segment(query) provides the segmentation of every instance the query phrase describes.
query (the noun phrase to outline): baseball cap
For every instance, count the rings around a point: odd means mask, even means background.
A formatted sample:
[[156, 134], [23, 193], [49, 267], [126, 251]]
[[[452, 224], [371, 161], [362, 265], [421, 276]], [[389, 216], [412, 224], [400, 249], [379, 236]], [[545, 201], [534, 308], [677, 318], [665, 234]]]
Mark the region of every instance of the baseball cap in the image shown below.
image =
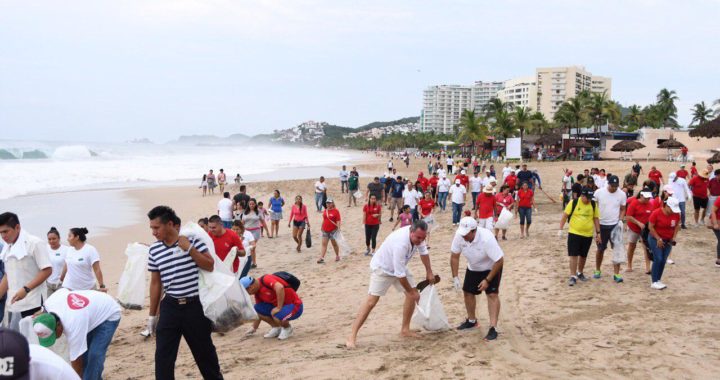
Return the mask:
[[455, 184], [459, 184], [462, 182], [458, 179], [456, 179], [455, 182]]
[[243, 287], [243, 288], [247, 289], [253, 282], [254, 281], [253, 277], [247, 276], [240, 278], [240, 282]]
[[0, 379], [21, 379], [25, 380], [30, 379], [29, 365], [30, 361], [29, 347], [27, 339], [21, 333], [5, 328], [0, 328], [0, 357], [5, 363], [2, 367], [2, 371], [0, 371]]
[[648, 188], [643, 188], [639, 194], [645, 198], [652, 199], [653, 197], [652, 191]]
[[679, 201], [678, 199], [673, 197], [669, 197], [665, 202], [666, 205], [671, 208], [672, 212], [677, 214], [681, 212], [681, 210], [679, 206]]
[[334, 202], [333, 198], [328, 197], [326, 200], [326, 203], [334, 203]]
[[460, 221], [459, 226], [456, 232], [457, 235], [461, 236], [465, 236], [470, 232], [476, 229], [478, 225], [477, 222], [474, 218], [470, 217], [463, 217]]
[[617, 176], [613, 175], [611, 176], [610, 176], [608, 180], [608, 184], [612, 186], [619, 186], [619, 179]]
[[668, 185], [664, 185], [662, 189], [664, 191], [671, 195], [674, 194], [674, 189], [673, 191], [672, 185], [666, 184]]
[[587, 196], [587, 197], [591, 198], [594, 194], [593, 190], [591, 188], [587, 187], [583, 187], [581, 191], [581, 195]]
[[54, 315], [47, 313], [42, 313], [33, 319], [33, 331], [37, 334], [39, 341], [40, 345], [44, 347], [48, 347], [52, 346], [55, 342], [57, 338], [56, 333], [57, 321]]

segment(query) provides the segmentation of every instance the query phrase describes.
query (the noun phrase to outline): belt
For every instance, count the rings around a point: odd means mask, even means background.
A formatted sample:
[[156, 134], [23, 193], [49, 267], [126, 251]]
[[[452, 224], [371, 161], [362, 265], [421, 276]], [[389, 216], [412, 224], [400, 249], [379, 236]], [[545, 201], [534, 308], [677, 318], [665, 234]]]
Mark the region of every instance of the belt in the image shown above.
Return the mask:
[[166, 295], [165, 299], [175, 304], [179, 305], [183, 305], [199, 301], [199, 296], [177, 298], [167, 295]]

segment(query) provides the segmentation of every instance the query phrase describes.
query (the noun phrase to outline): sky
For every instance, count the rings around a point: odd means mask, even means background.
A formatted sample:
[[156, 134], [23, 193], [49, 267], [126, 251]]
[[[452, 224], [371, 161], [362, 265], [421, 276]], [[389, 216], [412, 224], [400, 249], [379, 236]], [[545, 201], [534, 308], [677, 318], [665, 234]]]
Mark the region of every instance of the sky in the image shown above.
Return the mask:
[[186, 134], [255, 134], [293, 127], [308, 119], [353, 127], [368, 123], [421, 115], [423, 89], [435, 84], [466, 84], [534, 75], [536, 67], [582, 65], [593, 74], [613, 77], [612, 97], [624, 105], [652, 103], [661, 87], [677, 91], [680, 124], [689, 124], [692, 104], [720, 99], [720, 0], [611, 0], [483, 1], [479, 0], [333, 1], [290, 0], [280, 1], [243, 0], [0, 1], [0, 126], [3, 140], [123, 141], [140, 137], [164, 142]]

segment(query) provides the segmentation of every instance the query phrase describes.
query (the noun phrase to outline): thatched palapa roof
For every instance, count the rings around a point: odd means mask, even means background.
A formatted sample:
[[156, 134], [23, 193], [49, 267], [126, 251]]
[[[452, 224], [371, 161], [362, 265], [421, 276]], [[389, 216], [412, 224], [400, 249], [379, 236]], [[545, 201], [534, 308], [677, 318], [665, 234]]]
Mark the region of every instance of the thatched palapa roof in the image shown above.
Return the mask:
[[578, 148], [593, 148], [593, 145], [588, 142], [584, 140], [575, 140], [571, 142], [570, 146]]
[[720, 117], [717, 118], [699, 126], [690, 131], [689, 134], [692, 137], [705, 137], [707, 138], [720, 137]]
[[713, 164], [718, 163], [720, 162], [720, 151], [719, 153], [715, 153], [711, 158], [707, 159], [707, 161], [709, 164]]
[[671, 138], [658, 145], [658, 148], [667, 149], [679, 149], [685, 147], [685, 145], [680, 142], [676, 140]]
[[635, 150], [641, 149], [646, 146], [636, 141], [629, 140], [625, 140], [617, 143], [611, 148], [611, 151], [620, 152], [631, 152]]
[[557, 145], [562, 142], [562, 135], [552, 133], [554, 134], [547, 134], [543, 135], [536, 140], [535, 141], [536, 144], [545, 145]]

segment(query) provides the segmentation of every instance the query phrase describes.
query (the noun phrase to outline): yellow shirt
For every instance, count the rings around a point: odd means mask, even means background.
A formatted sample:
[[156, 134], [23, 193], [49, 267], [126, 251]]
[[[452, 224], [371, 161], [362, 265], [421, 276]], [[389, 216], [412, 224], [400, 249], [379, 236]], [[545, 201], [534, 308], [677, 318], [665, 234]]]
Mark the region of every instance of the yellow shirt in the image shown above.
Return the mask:
[[[598, 204], [595, 205], [594, 213], [591, 201], [586, 204], [581, 200], [579, 199], [576, 207], [569, 222], [569, 233], [575, 234], [581, 236], [588, 237], [592, 237], [595, 228], [594, 219], [600, 217]], [[565, 213], [566, 215], [570, 215], [572, 208], [572, 201], [566, 206]]]

